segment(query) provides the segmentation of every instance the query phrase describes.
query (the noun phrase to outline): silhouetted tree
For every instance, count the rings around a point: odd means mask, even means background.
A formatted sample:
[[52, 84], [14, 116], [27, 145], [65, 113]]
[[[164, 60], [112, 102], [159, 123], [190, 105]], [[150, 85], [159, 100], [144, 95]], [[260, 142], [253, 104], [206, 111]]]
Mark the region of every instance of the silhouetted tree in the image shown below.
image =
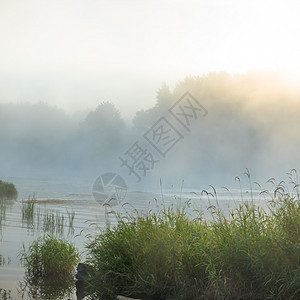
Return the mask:
[[122, 144], [127, 132], [126, 125], [119, 112], [111, 102], [105, 102], [100, 104], [96, 109], [88, 114], [84, 122], [80, 126], [80, 141], [85, 144], [82, 145], [83, 149], [92, 156], [97, 157], [104, 160], [111, 156], [111, 154], [118, 150]]
[[164, 83], [159, 89], [157, 93], [157, 100], [156, 105], [157, 106], [161, 113], [165, 113], [173, 104], [174, 100], [172, 93], [170, 91], [169, 87]]

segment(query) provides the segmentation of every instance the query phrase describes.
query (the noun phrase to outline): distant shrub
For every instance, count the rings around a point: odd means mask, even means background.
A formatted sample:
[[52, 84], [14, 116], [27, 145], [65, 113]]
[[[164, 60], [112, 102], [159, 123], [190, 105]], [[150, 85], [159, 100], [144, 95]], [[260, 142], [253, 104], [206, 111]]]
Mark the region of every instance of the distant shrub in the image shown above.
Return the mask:
[[0, 180], [0, 199], [14, 200], [17, 199], [18, 195], [18, 193], [16, 187], [11, 183], [4, 182]]

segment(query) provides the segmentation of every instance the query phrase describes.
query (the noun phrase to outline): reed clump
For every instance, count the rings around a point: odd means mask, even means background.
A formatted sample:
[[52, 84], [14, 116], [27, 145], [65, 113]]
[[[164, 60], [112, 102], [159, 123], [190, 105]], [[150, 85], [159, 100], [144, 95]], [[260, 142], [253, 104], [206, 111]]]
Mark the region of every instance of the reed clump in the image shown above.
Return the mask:
[[75, 280], [74, 275], [75, 267], [79, 261], [79, 253], [72, 243], [54, 236], [48, 235], [39, 238], [32, 242], [26, 251], [24, 245], [19, 255], [22, 264], [25, 268], [25, 274], [24, 281], [20, 283], [21, 291], [23, 294], [22, 299], [26, 292], [28, 295], [29, 299], [50, 299], [48, 300], [65, 299], [72, 294], [75, 287]]
[[37, 203], [35, 194], [33, 194], [32, 198], [29, 194], [27, 201], [22, 201], [21, 212], [22, 210], [22, 220], [25, 221], [33, 223], [34, 217], [34, 215], [36, 204]]
[[117, 215], [118, 221], [114, 227], [107, 229], [92, 239], [87, 245], [88, 261], [95, 269], [95, 276], [90, 283], [99, 299], [111, 299], [118, 294], [130, 296], [145, 295], [155, 299], [234, 299], [300, 299], [300, 203], [298, 195], [281, 192], [279, 196], [272, 199], [268, 204], [266, 209], [256, 206], [252, 201], [244, 202], [225, 216], [217, 206], [210, 206], [212, 217], [208, 222], [201, 215], [193, 219], [187, 217], [184, 209], [165, 208], [156, 213]]
[[20, 254], [21, 258], [21, 261], [24, 266], [26, 271], [26, 275], [31, 278], [44, 277], [55, 277], [55, 278], [68, 276], [73, 273], [74, 268], [79, 261], [79, 253], [77, 249], [69, 242], [62, 239], [57, 238], [53, 236], [47, 235], [48, 236], [41, 237], [31, 243], [27, 250], [26, 250], [24, 246]]

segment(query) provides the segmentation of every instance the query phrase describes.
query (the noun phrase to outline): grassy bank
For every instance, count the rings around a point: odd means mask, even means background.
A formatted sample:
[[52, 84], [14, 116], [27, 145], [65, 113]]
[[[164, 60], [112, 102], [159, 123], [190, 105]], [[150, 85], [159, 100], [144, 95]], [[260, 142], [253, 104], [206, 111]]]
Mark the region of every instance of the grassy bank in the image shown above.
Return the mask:
[[182, 210], [163, 209], [158, 213], [149, 213], [145, 215], [134, 215], [118, 216], [117, 226], [98, 235], [87, 246], [89, 257], [88, 262], [92, 264], [97, 274], [91, 283], [99, 299], [109, 299], [118, 294], [130, 296], [145, 294], [154, 299], [229, 299], [300, 299], [300, 202], [298, 197], [292, 197], [283, 193], [279, 199], [270, 201], [266, 211], [250, 203], [243, 203], [226, 218], [217, 207], [211, 206], [212, 220], [207, 222], [200, 216], [191, 221]]
[[11, 183], [4, 182], [0, 180], [0, 200], [16, 200], [18, 196], [18, 193], [16, 187]]

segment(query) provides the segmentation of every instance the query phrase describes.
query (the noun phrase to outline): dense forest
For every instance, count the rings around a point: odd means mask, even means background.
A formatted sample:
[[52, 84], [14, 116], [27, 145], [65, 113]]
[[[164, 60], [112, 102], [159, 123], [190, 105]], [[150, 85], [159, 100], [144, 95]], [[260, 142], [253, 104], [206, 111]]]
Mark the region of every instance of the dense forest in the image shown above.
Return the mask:
[[[69, 116], [62, 110], [44, 103], [0, 103], [0, 175], [23, 176], [45, 174], [84, 176], [91, 174], [95, 175], [107, 170], [118, 171], [121, 167], [120, 157], [138, 140], [145, 141], [144, 135], [161, 117], [165, 117], [181, 133], [182, 139], [164, 156], [157, 156], [159, 161], [147, 174], [147, 183], [162, 179], [169, 184], [175, 184], [183, 180], [194, 186], [205, 184], [230, 184], [234, 182], [234, 177], [248, 168], [255, 179], [265, 180], [272, 176], [281, 175], [298, 166], [300, 139], [299, 131], [300, 91], [282, 76], [271, 73], [249, 73], [245, 75], [230, 75], [226, 73], [211, 73], [204, 76], [186, 78], [176, 84], [172, 92], [165, 83], [158, 89], [154, 107], [147, 110], [137, 111], [131, 123], [125, 122], [122, 115], [114, 105], [99, 96], [99, 106], [85, 115]], [[188, 91], [208, 113], [198, 117], [189, 131], [176, 123], [169, 111], [174, 105]]]

